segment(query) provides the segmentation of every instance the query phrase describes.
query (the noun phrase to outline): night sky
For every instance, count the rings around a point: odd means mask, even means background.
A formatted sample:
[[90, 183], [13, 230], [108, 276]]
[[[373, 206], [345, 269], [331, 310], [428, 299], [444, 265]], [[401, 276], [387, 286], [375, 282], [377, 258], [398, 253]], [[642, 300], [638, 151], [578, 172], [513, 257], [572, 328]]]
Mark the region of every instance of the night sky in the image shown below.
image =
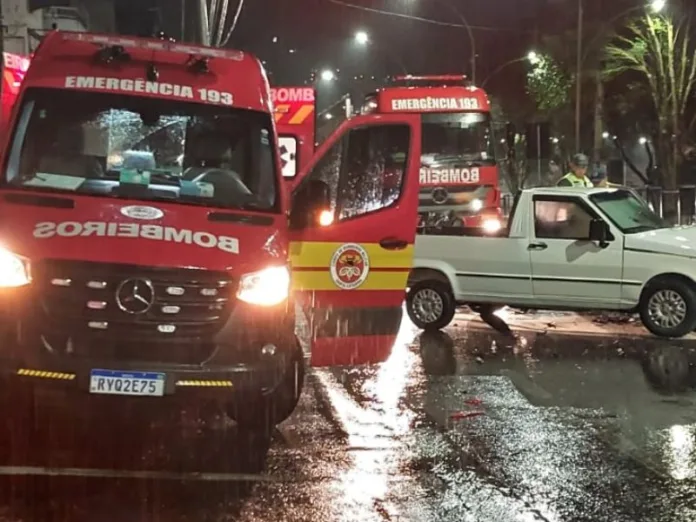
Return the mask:
[[[321, 85], [324, 103], [351, 89], [365, 92], [383, 84], [388, 75], [399, 74], [404, 69], [413, 74], [469, 73], [471, 50], [469, 36], [463, 27], [446, 27], [369, 12], [338, 5], [330, 0], [246, 0], [239, 23], [228, 46], [251, 51], [264, 61], [273, 83], [279, 85], [302, 84], [310, 81], [312, 71], [330, 68], [339, 70], [338, 81], [330, 85]], [[457, 24], [462, 22], [454, 10], [461, 12], [473, 30], [476, 47], [478, 85], [502, 64], [523, 56], [537, 45], [543, 35], [562, 33], [576, 28], [577, 0], [337, 0], [366, 8], [380, 9]], [[186, 17], [190, 26], [194, 26], [196, 0], [113, 0], [124, 7], [121, 17], [128, 21], [143, 20], [135, 12], [158, 4], [164, 25], [171, 34], [180, 35], [182, 1], [186, 1]], [[526, 64], [522, 61], [503, 69], [490, 78], [486, 88], [490, 94], [508, 99], [523, 98]], [[594, 24], [602, 23], [630, 8], [645, 5], [642, 0], [584, 0], [586, 31], [591, 31]], [[352, 38], [357, 29], [369, 32], [371, 42], [367, 48], [356, 45]], [[668, 0], [672, 9], [684, 9], [685, 5], [696, 4], [693, 0]], [[230, 18], [237, 2], [229, 0]]]
[[[440, 26], [343, 7], [326, 0], [248, 0], [230, 45], [251, 51], [266, 61], [273, 82], [279, 84], [303, 83], [308, 80], [312, 69], [331, 67], [340, 69], [340, 82], [331, 88], [343, 92], [359, 83], [365, 91], [382, 83], [388, 75], [400, 73], [404, 67], [412, 74], [470, 73], [470, 41], [465, 28]], [[576, 21], [577, 0], [343, 0], [359, 6], [387, 10], [454, 23], [461, 23], [453, 8], [459, 10], [473, 29], [477, 58], [477, 79], [479, 83], [503, 63], [524, 55], [535, 46], [540, 34], [561, 32], [574, 28]], [[518, 63], [504, 69], [491, 78], [487, 86], [491, 93], [507, 97], [524, 95], [525, 63]], [[584, 0], [587, 24], [607, 19], [630, 7], [640, 5], [640, 0]], [[367, 49], [358, 47], [351, 38], [356, 30], [366, 30], [370, 35], [373, 44]], [[278, 36], [278, 43], [273, 43], [273, 36]]]

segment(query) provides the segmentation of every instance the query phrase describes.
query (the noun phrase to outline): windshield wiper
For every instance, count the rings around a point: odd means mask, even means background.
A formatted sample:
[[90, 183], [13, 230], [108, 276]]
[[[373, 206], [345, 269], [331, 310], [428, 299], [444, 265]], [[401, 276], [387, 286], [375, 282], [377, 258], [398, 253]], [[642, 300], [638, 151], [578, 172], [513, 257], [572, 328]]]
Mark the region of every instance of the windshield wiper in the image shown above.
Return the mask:
[[670, 228], [666, 226], [648, 225], [639, 225], [634, 227], [630, 227], [625, 230], [625, 233], [637, 233], [656, 230], [664, 228]]

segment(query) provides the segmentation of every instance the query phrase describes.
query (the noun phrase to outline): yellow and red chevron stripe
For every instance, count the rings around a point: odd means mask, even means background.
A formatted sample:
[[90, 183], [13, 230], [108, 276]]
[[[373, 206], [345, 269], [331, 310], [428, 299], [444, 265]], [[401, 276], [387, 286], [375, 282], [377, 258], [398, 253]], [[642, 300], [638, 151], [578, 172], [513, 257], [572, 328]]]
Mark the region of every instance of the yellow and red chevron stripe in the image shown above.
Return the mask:
[[[332, 278], [330, 270], [333, 254], [345, 243], [335, 242], [291, 242], [290, 249], [293, 289], [298, 290], [331, 291], [340, 289]], [[369, 271], [366, 279], [355, 291], [400, 290], [405, 288], [409, 272], [412, 266], [413, 252], [413, 244], [402, 250], [385, 250], [377, 243], [360, 243], [361, 247], [367, 252], [369, 260]]]
[[274, 116], [276, 124], [300, 125], [306, 122], [314, 114], [314, 103], [297, 104], [281, 103], [275, 106], [274, 112]]

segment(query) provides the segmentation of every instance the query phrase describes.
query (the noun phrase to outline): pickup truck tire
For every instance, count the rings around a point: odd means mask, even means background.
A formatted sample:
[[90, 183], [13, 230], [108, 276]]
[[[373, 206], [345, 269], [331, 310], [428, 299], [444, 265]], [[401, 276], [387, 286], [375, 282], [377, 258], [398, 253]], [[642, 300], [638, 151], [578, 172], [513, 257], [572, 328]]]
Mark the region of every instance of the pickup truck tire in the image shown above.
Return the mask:
[[228, 408], [228, 414], [238, 425], [241, 430], [258, 432], [268, 435], [281, 423], [292, 414], [299, 401], [304, 384], [305, 376], [305, 364], [302, 350], [299, 343], [293, 353], [280, 381], [276, 387], [270, 390], [244, 392], [235, 394], [235, 398]]
[[449, 325], [453, 319], [456, 309], [455, 299], [449, 285], [441, 281], [433, 280], [425, 280], [417, 283], [410, 288], [406, 298], [407, 312], [411, 320], [417, 327], [426, 331], [437, 331]]
[[684, 281], [671, 277], [665, 277], [650, 283], [648, 287], [643, 292], [639, 306], [640, 317], [645, 327], [656, 336], [674, 338], [681, 337], [696, 329], [696, 291]]

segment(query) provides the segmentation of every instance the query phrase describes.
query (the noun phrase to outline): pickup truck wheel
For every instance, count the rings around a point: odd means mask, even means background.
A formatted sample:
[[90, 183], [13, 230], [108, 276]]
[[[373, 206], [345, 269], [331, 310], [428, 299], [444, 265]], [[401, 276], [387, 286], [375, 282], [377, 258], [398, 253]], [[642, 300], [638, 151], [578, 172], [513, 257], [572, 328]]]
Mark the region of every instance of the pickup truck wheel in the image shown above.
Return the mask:
[[456, 310], [456, 304], [450, 286], [443, 282], [434, 280], [426, 280], [415, 284], [409, 291], [406, 301], [409, 318], [417, 327], [427, 331], [434, 331], [439, 330], [449, 325], [453, 318]]
[[305, 364], [302, 350], [298, 343], [283, 374], [282, 378], [276, 387], [270, 390], [242, 393], [237, 393], [234, 400], [228, 407], [228, 415], [238, 424], [241, 429], [269, 434], [274, 430], [276, 425], [280, 424], [292, 414], [299, 401], [304, 384], [305, 374]]
[[652, 333], [661, 337], [681, 337], [693, 331], [696, 326], [696, 292], [683, 281], [672, 278], [666, 278], [652, 283], [643, 293], [639, 307], [640, 317], [645, 327]]

